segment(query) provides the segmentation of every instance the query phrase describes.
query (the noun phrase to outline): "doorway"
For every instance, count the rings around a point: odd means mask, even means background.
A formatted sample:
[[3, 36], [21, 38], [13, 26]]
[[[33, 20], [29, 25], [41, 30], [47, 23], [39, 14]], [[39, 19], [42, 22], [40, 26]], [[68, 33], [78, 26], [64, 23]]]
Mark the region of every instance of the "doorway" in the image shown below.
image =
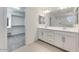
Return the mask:
[[16, 50], [16, 49], [21, 47], [25, 45], [25, 13], [24, 9], [26, 9], [24, 7], [20, 7], [16, 8], [8, 7], [7, 10], [7, 22], [8, 24], [7, 29], [7, 33], [8, 47], [8, 51], [11, 51]]

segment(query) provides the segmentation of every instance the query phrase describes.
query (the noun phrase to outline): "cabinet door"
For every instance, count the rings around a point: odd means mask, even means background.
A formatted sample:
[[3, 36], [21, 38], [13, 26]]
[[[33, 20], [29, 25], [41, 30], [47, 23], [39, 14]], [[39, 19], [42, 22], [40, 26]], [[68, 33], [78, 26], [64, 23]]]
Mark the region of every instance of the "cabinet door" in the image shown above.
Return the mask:
[[54, 42], [55, 38], [54, 31], [50, 30], [49, 30], [47, 32], [47, 39], [53, 42]]
[[64, 45], [64, 49], [68, 51], [73, 51], [71, 52], [76, 51], [76, 42], [77, 38], [76, 40], [77, 36], [66, 35], [64, 36], [65, 38]]
[[60, 32], [56, 31], [55, 34], [55, 46], [60, 47], [58, 48], [63, 48], [63, 41], [62, 36], [62, 32]]
[[43, 33], [42, 29], [38, 29], [38, 39], [43, 39]]
[[43, 40], [47, 40], [47, 30], [43, 29], [42, 35], [43, 37], [42, 41]]
[[40, 40], [46, 40], [47, 38], [47, 30], [43, 29], [39, 29], [39, 31], [38, 36]]

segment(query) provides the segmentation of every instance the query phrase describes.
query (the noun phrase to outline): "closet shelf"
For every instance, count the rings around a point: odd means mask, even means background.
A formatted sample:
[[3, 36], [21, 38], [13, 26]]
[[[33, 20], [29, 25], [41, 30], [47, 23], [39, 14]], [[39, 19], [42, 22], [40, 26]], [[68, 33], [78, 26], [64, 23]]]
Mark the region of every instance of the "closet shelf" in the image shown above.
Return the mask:
[[24, 27], [24, 25], [12, 25], [12, 27]]
[[7, 36], [10, 37], [11, 37], [24, 34], [26, 33], [19, 33], [17, 34], [11, 34]]

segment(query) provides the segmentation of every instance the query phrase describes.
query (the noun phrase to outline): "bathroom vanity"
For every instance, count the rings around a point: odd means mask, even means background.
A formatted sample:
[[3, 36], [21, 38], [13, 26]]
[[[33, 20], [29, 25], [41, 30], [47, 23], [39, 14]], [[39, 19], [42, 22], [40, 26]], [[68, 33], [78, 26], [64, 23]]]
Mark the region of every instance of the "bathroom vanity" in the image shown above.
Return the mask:
[[55, 12], [50, 12], [50, 13], [45, 15], [45, 19], [44, 20], [46, 21], [44, 25], [43, 24], [39, 24], [38, 29], [38, 39], [39, 39], [46, 42], [59, 48], [63, 49], [67, 51], [75, 52], [79, 51], [79, 28], [74, 26], [74, 25], [78, 24], [78, 19], [79, 21], [78, 16], [78, 14], [76, 14], [78, 11], [78, 7], [76, 12], [75, 10], [77, 9], [73, 8], [71, 8], [69, 9], [59, 10]]
[[[75, 51], [79, 51], [79, 32], [73, 29], [71, 29], [69, 28], [69, 29], [66, 29], [66, 30], [62, 29], [62, 28], [58, 28], [58, 29], [57, 28], [50, 28], [50, 27], [47, 27], [48, 28], [40, 27], [38, 28], [38, 39], [42, 40], [50, 44], [55, 45], [57, 47], [64, 49], [64, 50], [71, 51], [71, 52], [74, 51], [75, 52]], [[69, 29], [70, 29], [70, 30]]]

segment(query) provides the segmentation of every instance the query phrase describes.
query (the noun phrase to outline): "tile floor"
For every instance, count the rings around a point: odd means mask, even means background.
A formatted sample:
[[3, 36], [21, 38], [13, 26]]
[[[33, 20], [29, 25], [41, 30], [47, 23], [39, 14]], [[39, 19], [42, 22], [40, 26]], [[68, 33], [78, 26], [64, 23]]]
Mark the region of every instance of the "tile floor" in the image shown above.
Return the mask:
[[39, 40], [27, 46], [22, 47], [17, 49], [18, 50], [12, 51], [15, 52], [64, 52], [64, 51], [53, 46], [42, 41]]

